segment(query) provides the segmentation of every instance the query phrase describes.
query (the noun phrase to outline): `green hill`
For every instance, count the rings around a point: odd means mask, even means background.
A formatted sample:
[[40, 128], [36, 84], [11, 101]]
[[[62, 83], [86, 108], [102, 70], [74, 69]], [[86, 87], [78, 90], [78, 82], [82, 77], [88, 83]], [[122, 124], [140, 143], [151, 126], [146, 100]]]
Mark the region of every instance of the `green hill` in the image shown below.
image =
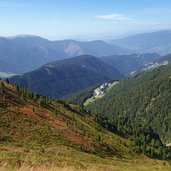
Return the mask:
[[49, 64], [45, 65], [38, 69], [28, 73], [25, 73], [24, 75], [11, 78], [11, 81], [16, 83], [33, 91], [49, 97], [52, 98], [57, 98], [76, 92], [84, 89], [90, 86], [94, 86], [107, 80], [118, 79], [122, 77], [121, 73], [116, 69], [111, 66], [108, 65], [99, 59], [90, 55], [84, 55], [80, 56], [65, 60], [53, 62]]

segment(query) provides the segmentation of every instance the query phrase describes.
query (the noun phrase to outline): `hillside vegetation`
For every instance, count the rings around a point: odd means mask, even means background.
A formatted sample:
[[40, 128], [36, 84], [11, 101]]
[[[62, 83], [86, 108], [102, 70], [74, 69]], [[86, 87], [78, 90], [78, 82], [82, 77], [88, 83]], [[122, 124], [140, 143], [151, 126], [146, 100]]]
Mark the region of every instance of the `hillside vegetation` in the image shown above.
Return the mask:
[[62, 168], [74, 170], [124, 170], [137, 170], [139, 167], [142, 170], [148, 170], [149, 166], [153, 170], [169, 170], [170, 168], [169, 163], [156, 160], [150, 159], [132, 151], [130, 145], [131, 141], [127, 137], [127, 136], [116, 131], [114, 134], [106, 130], [102, 124], [102, 126], [96, 122], [96, 119], [85, 113], [79, 106], [70, 104], [70, 106], [60, 101], [53, 101], [29, 91], [24, 88], [9, 84], [1, 81], [0, 84], [0, 156], [1, 170], [16, 170], [20, 169], [27, 170], [58, 170]]

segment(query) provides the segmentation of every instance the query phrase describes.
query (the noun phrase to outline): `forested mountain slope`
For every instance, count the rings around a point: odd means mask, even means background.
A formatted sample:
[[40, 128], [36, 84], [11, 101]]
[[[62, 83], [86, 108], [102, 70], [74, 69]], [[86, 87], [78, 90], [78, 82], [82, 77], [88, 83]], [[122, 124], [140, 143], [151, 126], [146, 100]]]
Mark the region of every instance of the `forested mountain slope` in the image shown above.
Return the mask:
[[93, 56], [89, 55], [84, 55], [76, 57], [60, 61], [53, 62], [43, 66], [40, 68], [31, 72], [23, 74], [22, 76], [18, 76], [11, 78], [11, 82], [16, 82], [17, 84], [25, 87], [33, 91], [52, 98], [56, 98], [64, 96], [84, 89], [90, 86], [94, 86], [108, 80], [118, 79], [122, 78], [122, 74], [116, 69], [111, 66], [108, 65], [99, 59]]
[[171, 142], [171, 82], [171, 65], [168, 66], [160, 67], [151, 71], [142, 73], [133, 77], [123, 80], [118, 84], [111, 89], [104, 97], [94, 102], [85, 108], [93, 113], [101, 114], [105, 116], [111, 117], [127, 118], [130, 123], [126, 126], [134, 128], [133, 122], [146, 124], [152, 127], [155, 131], [155, 132], [159, 133], [162, 138], [165, 142]]

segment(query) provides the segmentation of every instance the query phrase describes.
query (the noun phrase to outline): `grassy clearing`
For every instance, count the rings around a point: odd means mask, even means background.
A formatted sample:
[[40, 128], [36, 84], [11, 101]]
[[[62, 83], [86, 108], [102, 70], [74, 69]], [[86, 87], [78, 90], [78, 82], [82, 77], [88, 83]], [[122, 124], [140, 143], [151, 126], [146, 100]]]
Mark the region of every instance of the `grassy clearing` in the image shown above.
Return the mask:
[[116, 82], [114, 82], [107, 88], [106, 92], [108, 92], [115, 86], [120, 82], [114, 81]]
[[95, 100], [94, 96], [90, 98], [85, 101], [84, 106], [90, 105], [89, 104], [94, 102], [96, 99]]
[[[96, 99], [94, 96], [94, 94], [92, 97], [88, 99], [84, 102], [84, 106], [87, 106], [95, 101]], [[112, 88], [118, 84], [120, 82], [116, 82], [116, 81], [112, 83], [105, 91], [105, 93], [109, 92]], [[100, 97], [99, 96], [99, 98], [100, 98]]]

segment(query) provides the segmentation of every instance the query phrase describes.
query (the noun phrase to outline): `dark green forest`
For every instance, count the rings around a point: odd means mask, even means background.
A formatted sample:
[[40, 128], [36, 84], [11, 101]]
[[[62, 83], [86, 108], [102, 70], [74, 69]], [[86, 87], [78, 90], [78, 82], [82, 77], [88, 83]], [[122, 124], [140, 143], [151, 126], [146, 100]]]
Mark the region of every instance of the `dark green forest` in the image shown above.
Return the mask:
[[62, 97], [85, 89], [92, 86], [95, 86], [108, 80], [119, 79], [123, 77], [121, 73], [116, 69], [108, 65], [99, 59], [90, 55], [84, 55], [76, 57], [60, 61], [53, 62], [45, 65], [41, 67], [36, 70], [26, 73], [21, 76], [17, 76], [10, 78], [10, 81], [37, 93], [54, 99]]
[[123, 124], [122, 126], [126, 129], [132, 129], [129, 127], [135, 127], [133, 123], [140, 123], [144, 125], [148, 125], [153, 128], [155, 132], [159, 133], [160, 136], [164, 142], [171, 142], [171, 136], [171, 121], [171, 66], [167, 66], [165, 67], [161, 67], [151, 71], [139, 74], [134, 77], [126, 78], [128, 79], [123, 80], [106, 94], [103, 98], [98, 100], [86, 107], [86, 110], [90, 111], [93, 113], [100, 114], [104, 116], [108, 116], [111, 119], [116, 118], [129, 118], [129, 124]]

